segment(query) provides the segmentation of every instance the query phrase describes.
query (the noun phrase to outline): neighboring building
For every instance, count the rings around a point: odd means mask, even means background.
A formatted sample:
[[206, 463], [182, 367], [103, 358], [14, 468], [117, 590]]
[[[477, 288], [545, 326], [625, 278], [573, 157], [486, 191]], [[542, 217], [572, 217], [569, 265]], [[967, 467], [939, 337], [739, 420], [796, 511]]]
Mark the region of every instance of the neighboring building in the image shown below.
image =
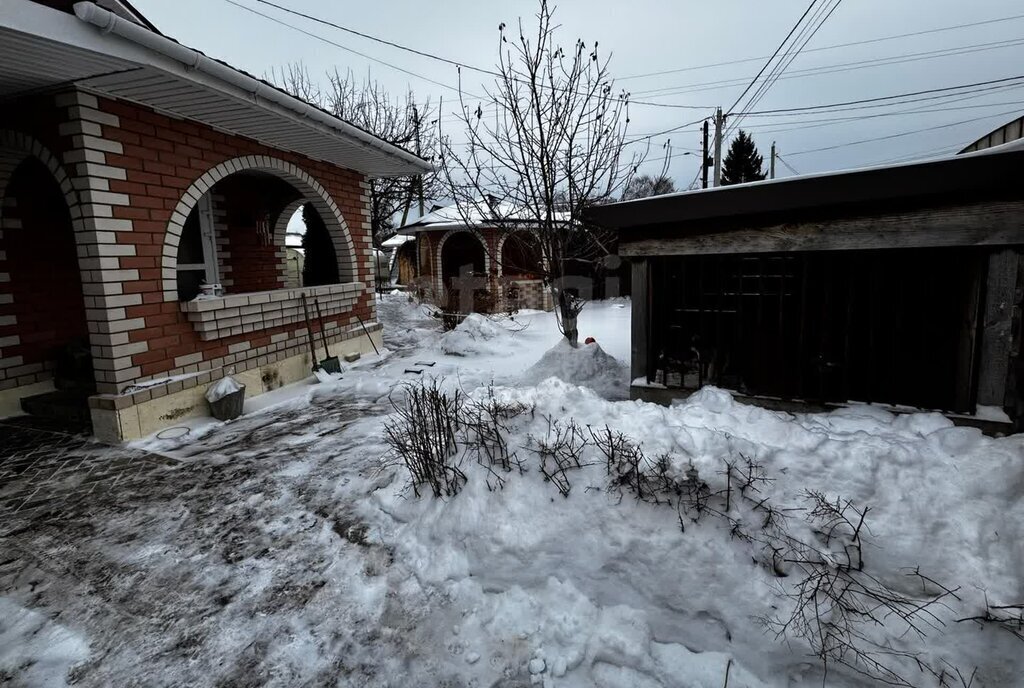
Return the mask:
[[619, 230], [620, 252], [633, 261], [632, 363], [633, 397], [661, 401], [685, 395], [708, 383], [727, 388], [756, 403], [783, 409], [862, 402], [941, 410], [964, 421], [1004, 430], [1022, 422], [1021, 306], [1024, 289], [1024, 145], [1024, 141], [977, 154], [886, 167], [786, 179], [663, 196], [594, 208], [595, 220]]
[[[88, 403], [95, 435], [111, 441], [136, 437], [206, 410], [203, 392], [209, 383], [232, 370], [251, 396], [308, 375], [310, 367], [301, 293], [319, 301], [334, 354], [371, 349], [358, 317], [378, 339], [367, 178], [418, 174], [430, 169], [426, 162], [257, 79], [160, 35], [127, 3], [116, 0], [92, 2], [5, 0], [0, 6], [0, 229], [0, 414], [16, 413], [21, 400], [34, 397], [48, 411]], [[313, 204], [334, 240], [336, 283], [290, 290], [284, 226], [303, 203]], [[193, 300], [202, 283], [225, 285], [224, 297]]]
[[397, 230], [397, 234], [416, 237], [417, 275], [415, 287], [425, 299], [449, 311], [457, 307], [459, 285], [471, 284], [474, 291], [474, 310], [488, 312], [522, 308], [548, 310], [552, 309], [552, 297], [542, 277], [541, 257], [532, 233], [528, 230], [509, 232], [498, 229], [482, 217], [466, 222], [455, 205], [435, 209], [419, 219]]
[[1024, 138], [1024, 115], [998, 128], [969, 145], [959, 152], [961, 154], [975, 152], [1019, 140]]
[[303, 286], [304, 254], [300, 248], [288, 246], [286, 249], [286, 271], [285, 288], [295, 288]]

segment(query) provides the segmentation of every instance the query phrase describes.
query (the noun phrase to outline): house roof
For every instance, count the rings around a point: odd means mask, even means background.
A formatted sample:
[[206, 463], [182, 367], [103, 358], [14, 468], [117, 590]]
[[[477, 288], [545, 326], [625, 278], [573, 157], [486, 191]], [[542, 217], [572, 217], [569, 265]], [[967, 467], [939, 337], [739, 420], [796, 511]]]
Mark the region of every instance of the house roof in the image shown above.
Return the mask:
[[[460, 210], [457, 202], [440, 208], [436, 206], [428, 213], [396, 230], [396, 234], [409, 235], [424, 231], [492, 228], [500, 224], [507, 225], [520, 225], [527, 228], [536, 224], [534, 220], [525, 218], [517, 219], [517, 207], [507, 201], [489, 204], [482, 200], [478, 200]], [[563, 212], [555, 215], [565, 215]], [[499, 222], [496, 218], [502, 218]]]
[[1024, 168], [1024, 139], [978, 152], [901, 164], [793, 177], [664, 195], [594, 207], [589, 212], [591, 219], [605, 226], [622, 229], [671, 223], [702, 221], [760, 215], [793, 213], [831, 207], [856, 207], [864, 204], [917, 199], [945, 200], [969, 194], [996, 193], [1001, 189], [1020, 188], [1021, 173]]
[[132, 8], [122, 0], [98, 0], [103, 4], [124, 10], [112, 12], [93, 2], [76, 2], [72, 14], [29, 0], [4, 0], [0, 5], [0, 99], [74, 85], [88, 92], [137, 103], [174, 116], [201, 122], [219, 130], [255, 139], [269, 146], [302, 154], [371, 176], [405, 176], [431, 170], [430, 163], [272, 85], [159, 34], [141, 16], [125, 17]]

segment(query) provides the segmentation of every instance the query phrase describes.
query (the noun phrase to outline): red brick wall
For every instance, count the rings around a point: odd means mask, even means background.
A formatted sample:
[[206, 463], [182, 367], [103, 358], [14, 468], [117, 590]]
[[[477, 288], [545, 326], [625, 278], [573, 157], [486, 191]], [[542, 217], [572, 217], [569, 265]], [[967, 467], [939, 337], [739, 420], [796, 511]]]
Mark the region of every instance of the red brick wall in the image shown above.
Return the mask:
[[[250, 140], [221, 133], [198, 123], [170, 118], [137, 105], [100, 98], [99, 110], [119, 117], [119, 127], [103, 125], [102, 138], [122, 143], [123, 154], [106, 154], [106, 165], [126, 169], [126, 180], [110, 179], [110, 191], [129, 195], [130, 205], [113, 207], [114, 217], [133, 220], [133, 231], [118, 233], [117, 241], [134, 245], [137, 255], [120, 259], [121, 269], [138, 269], [140, 279], [124, 284], [124, 293], [142, 293], [143, 305], [126, 307], [126, 318], [145, 318], [145, 328], [129, 332], [130, 342], [148, 341], [148, 351], [132, 355], [132, 364], [140, 367], [143, 378], [176, 369], [175, 358], [201, 353], [204, 361], [227, 355], [229, 346], [247, 341], [255, 348], [264, 344], [277, 332], [295, 329], [293, 325], [206, 342], [199, 340], [176, 301], [164, 302], [161, 265], [164, 237], [173, 210], [189, 186], [209, 169], [226, 160], [247, 155], [267, 155], [295, 164], [314, 177], [329, 193], [342, 212], [355, 247], [359, 280], [372, 287], [374, 281], [365, 263], [371, 244], [370, 232], [360, 228], [369, 219], [361, 197], [361, 174], [268, 147]], [[370, 322], [374, 318], [372, 294], [362, 294], [353, 313], [333, 318], [342, 325], [356, 324], [355, 314]], [[232, 278], [238, 280], [240, 275], [233, 272]]]
[[231, 285], [225, 291], [233, 294], [277, 289], [285, 286], [278, 246], [261, 239], [256, 223], [261, 218], [268, 221], [267, 229], [272, 235], [277, 215], [297, 197], [295, 190], [282, 180], [274, 179], [232, 176], [214, 186], [214, 193], [222, 198], [221, 207], [217, 210], [226, 233], [228, 258], [225, 262], [229, 269]]
[[36, 160], [29, 158], [20, 165], [7, 188], [6, 197], [16, 203], [5, 210], [5, 217], [17, 221], [22, 226], [5, 229], [0, 244], [4, 259], [0, 261], [0, 272], [8, 273], [8, 281], [0, 283], [0, 294], [9, 295], [0, 306], [0, 316], [16, 316], [16, 324], [0, 326], [0, 338], [16, 335], [20, 338], [19, 344], [2, 347], [4, 358], [22, 356], [22, 366], [30, 366], [31, 370], [17, 367], [7, 372], [16, 376], [40, 372], [38, 363], [49, 369], [58, 350], [75, 340], [87, 340], [88, 334], [75, 241], [69, 210], [63, 194], [49, 170]]

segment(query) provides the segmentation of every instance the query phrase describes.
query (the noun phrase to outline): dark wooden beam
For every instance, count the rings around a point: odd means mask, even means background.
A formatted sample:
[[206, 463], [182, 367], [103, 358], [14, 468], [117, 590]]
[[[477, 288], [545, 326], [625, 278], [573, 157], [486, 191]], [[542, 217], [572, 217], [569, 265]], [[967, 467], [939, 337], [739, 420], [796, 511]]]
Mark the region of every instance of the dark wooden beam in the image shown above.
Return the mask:
[[1015, 303], [1019, 261], [1019, 250], [1006, 248], [996, 251], [989, 256], [980, 347], [981, 345], [977, 404], [1003, 407], [1006, 401], [1006, 386], [1009, 373], [1012, 339], [1012, 320]]
[[709, 225], [707, 233], [672, 234], [661, 225], [646, 238], [642, 229], [620, 231], [619, 254], [627, 256], [692, 255], [760, 253], [964, 246], [1024, 245], [1024, 201], [993, 201], [972, 205], [900, 212], [872, 216], [846, 217], [809, 222], [787, 223], [717, 232]]
[[649, 261], [641, 258], [632, 261], [631, 270], [632, 281], [631, 288], [631, 301], [632, 305], [631, 320], [631, 378], [646, 377], [648, 368], [650, 300], [651, 296], [649, 285], [650, 271]]

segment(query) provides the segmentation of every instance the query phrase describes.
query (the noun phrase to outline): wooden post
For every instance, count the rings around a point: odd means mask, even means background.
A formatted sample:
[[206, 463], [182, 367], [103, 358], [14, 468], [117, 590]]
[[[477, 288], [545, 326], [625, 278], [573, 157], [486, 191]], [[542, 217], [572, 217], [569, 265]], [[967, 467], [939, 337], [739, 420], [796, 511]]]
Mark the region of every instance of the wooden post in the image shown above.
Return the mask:
[[647, 377], [648, 372], [650, 317], [650, 283], [649, 262], [647, 258], [636, 258], [632, 260], [631, 274], [632, 278], [631, 291], [632, 308], [631, 319], [631, 378]]
[[981, 336], [977, 404], [1003, 407], [1006, 401], [1006, 387], [1009, 370], [1011, 350], [1012, 324], [1019, 260], [1017, 250], [1010, 248], [995, 250], [989, 255], [987, 280], [985, 285], [984, 306]]

